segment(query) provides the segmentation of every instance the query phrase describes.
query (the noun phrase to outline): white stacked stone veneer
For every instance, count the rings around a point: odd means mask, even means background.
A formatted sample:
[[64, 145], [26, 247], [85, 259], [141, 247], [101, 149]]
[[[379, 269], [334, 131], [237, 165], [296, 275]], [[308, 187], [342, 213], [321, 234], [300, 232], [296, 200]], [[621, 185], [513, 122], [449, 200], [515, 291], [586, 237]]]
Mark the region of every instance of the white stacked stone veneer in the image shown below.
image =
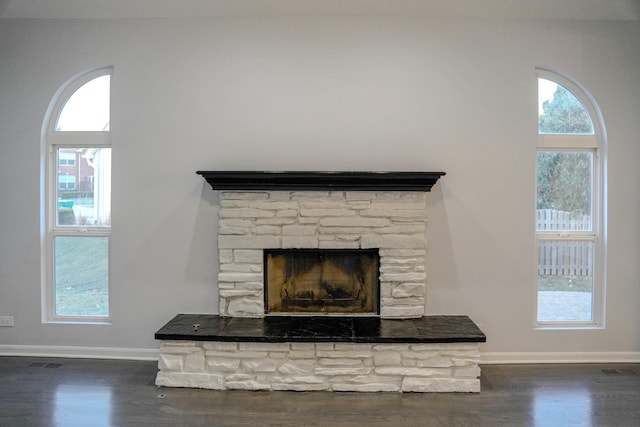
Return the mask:
[[[414, 318], [424, 316], [426, 287], [426, 192], [313, 192], [271, 191], [240, 192], [222, 191], [218, 241], [220, 270], [218, 278], [220, 315], [232, 317], [264, 317], [263, 249], [295, 248], [306, 249], [380, 249], [380, 317], [393, 319]], [[214, 389], [281, 390], [308, 391], [480, 392], [478, 343], [380, 344], [305, 342], [245, 342], [173, 341], [166, 340], [162, 342], [156, 385], [162, 386]]]
[[323, 192], [319, 191], [301, 192], [275, 191], [253, 192], [238, 192], [222, 191], [218, 241], [220, 270], [218, 278], [220, 315], [236, 317], [264, 317], [263, 249], [299, 248], [304, 249], [363, 249], [378, 248], [380, 257], [381, 318], [415, 318], [424, 315], [426, 280], [425, 264], [426, 250], [426, 192]]
[[406, 344], [291, 343], [254, 343], [183, 341], [163, 341], [156, 385], [160, 386], [201, 388], [222, 390], [231, 389], [258, 390], [331, 391], [384, 392], [480, 392], [478, 343]]

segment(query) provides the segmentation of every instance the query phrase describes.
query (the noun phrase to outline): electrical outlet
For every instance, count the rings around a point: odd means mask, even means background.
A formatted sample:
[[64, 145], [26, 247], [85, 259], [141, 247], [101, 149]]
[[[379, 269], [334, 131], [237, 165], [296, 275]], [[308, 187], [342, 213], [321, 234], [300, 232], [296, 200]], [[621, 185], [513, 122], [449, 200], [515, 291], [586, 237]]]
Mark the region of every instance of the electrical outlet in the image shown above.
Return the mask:
[[14, 317], [12, 316], [0, 316], [0, 327], [10, 327], [14, 326]]

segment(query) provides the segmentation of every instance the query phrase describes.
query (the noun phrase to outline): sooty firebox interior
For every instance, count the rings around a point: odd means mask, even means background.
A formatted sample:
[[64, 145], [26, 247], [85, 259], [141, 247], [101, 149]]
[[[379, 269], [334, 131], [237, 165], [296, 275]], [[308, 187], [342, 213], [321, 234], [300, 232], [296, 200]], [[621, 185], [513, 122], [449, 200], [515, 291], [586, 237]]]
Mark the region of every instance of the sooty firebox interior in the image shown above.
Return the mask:
[[359, 314], [375, 315], [379, 314], [379, 255], [377, 249], [356, 250], [345, 249], [312, 250], [302, 249], [264, 249], [265, 313], [270, 314]]

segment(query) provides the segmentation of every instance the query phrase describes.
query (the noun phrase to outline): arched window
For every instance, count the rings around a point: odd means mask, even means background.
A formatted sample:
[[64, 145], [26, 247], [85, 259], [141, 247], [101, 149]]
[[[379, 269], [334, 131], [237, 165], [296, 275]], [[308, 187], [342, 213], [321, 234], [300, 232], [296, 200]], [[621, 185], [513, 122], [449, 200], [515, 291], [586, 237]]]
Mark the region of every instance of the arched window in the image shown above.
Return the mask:
[[536, 168], [536, 237], [538, 252], [537, 324], [541, 327], [603, 327], [604, 319], [605, 239], [604, 207], [605, 135], [603, 122], [594, 100], [582, 87], [567, 77], [547, 70], [538, 69], [538, 130]]
[[109, 318], [109, 245], [111, 226], [111, 155], [110, 126], [110, 100], [111, 68], [103, 68], [77, 76], [62, 86], [51, 102], [43, 126], [43, 143], [45, 167], [43, 262], [43, 320], [48, 321], [108, 322]]

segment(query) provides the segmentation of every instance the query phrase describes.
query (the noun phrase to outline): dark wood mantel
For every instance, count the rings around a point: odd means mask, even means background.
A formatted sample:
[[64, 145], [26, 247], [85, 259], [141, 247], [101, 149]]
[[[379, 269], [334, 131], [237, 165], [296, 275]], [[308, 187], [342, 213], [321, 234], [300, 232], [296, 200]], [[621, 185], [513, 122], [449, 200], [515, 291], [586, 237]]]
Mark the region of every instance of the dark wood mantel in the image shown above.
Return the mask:
[[197, 171], [211, 186], [215, 190], [235, 190], [239, 191], [260, 190], [283, 191], [416, 191], [429, 192], [441, 176], [445, 175], [445, 172], [336, 172], [298, 171], [284, 172], [262, 171]]

